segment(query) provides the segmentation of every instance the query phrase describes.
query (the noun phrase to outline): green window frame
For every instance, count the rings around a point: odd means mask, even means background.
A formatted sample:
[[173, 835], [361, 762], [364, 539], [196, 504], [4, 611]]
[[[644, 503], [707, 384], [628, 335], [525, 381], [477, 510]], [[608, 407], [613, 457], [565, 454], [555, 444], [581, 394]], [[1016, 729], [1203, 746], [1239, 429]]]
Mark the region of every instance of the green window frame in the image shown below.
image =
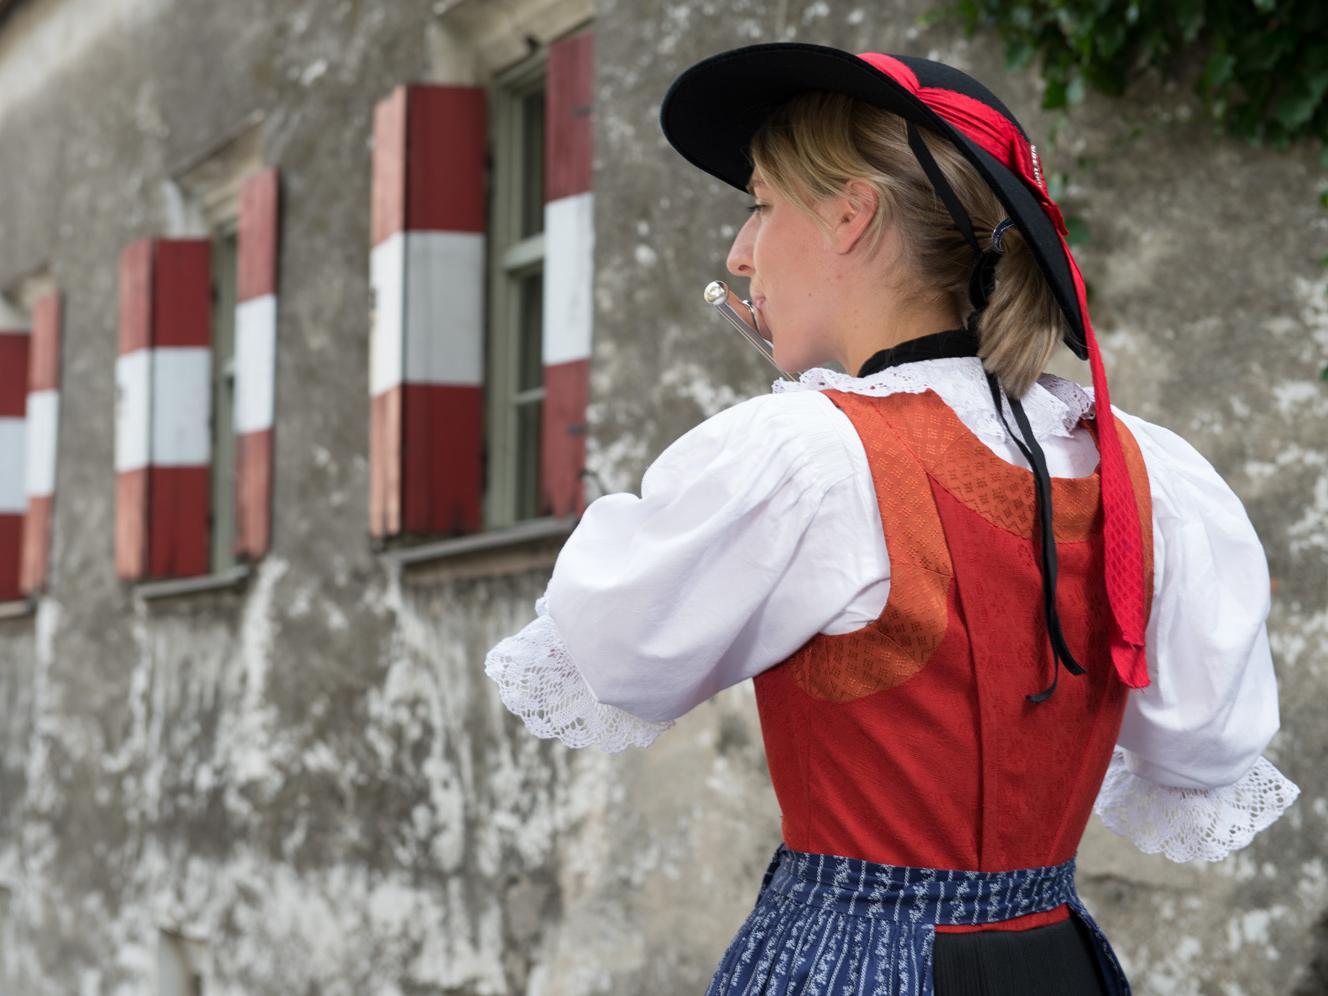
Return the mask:
[[501, 528], [538, 517], [541, 449], [540, 444], [544, 398], [542, 332], [544, 252], [544, 127], [545, 57], [541, 54], [500, 75], [493, 83], [490, 107], [492, 170], [489, 210], [489, 305], [487, 373], [487, 455], [486, 528]]

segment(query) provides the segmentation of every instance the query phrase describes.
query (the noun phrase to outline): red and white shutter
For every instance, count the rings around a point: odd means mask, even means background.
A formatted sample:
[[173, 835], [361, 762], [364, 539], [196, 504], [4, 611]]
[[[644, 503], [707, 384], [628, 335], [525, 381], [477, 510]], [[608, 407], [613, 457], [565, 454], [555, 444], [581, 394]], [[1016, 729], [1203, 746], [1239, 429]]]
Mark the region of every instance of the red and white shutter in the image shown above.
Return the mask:
[[144, 240], [128, 245], [121, 255], [119, 353], [116, 368], [116, 430], [115, 463], [117, 475], [116, 558], [118, 576], [127, 580], [192, 576], [208, 573], [209, 565], [210, 427], [211, 405], [211, 311], [210, 245], [206, 240]]
[[277, 169], [268, 169], [248, 179], [241, 188], [237, 246], [237, 305], [235, 321], [235, 386], [234, 427], [236, 447], [235, 554], [246, 559], [259, 559], [267, 550], [270, 542], [276, 341], [279, 180]]
[[581, 515], [585, 506], [581, 473], [585, 465], [587, 408], [592, 330], [593, 254], [593, 195], [591, 191], [593, 76], [593, 33], [585, 32], [553, 44], [549, 50], [546, 91], [546, 170], [544, 302], [543, 307], [543, 372], [545, 392], [541, 444], [541, 506], [547, 515]]
[[25, 593], [32, 593], [46, 586], [54, 499], [58, 429], [62, 304], [59, 292], [52, 291], [37, 300], [33, 306], [26, 409], [27, 443], [25, 484], [26, 508], [20, 578], [20, 586]]
[[478, 531], [482, 524], [483, 409], [486, 108], [481, 88], [434, 85], [399, 86], [375, 111], [372, 197], [371, 274], [374, 302], [370, 349], [371, 437], [370, 530], [377, 537], [408, 533], [454, 534]]
[[19, 581], [25, 507], [24, 480], [26, 431], [25, 412], [30, 337], [27, 330], [0, 330], [0, 601], [16, 600], [22, 596]]

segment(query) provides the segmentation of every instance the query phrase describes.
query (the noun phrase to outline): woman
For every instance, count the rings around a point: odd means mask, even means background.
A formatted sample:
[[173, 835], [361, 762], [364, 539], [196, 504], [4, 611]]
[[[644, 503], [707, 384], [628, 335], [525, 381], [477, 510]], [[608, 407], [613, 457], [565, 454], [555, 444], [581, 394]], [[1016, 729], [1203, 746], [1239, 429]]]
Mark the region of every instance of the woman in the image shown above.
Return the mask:
[[[752, 911], [717, 968], [708, 993], [1128, 994], [1126, 975], [1074, 890], [1074, 856], [1091, 810], [1146, 851], [1214, 860], [1245, 844], [1295, 800], [1299, 790], [1261, 756], [1279, 723], [1266, 628], [1270, 583], [1263, 552], [1240, 502], [1198, 452], [1172, 433], [1112, 408], [1079, 274], [1033, 145], [1001, 101], [961, 71], [924, 59], [779, 43], [707, 58], [676, 79], [660, 111], [665, 134], [686, 159], [755, 198], [727, 260], [731, 273], [746, 278], [778, 367], [805, 371], [799, 380], [721, 412], [673, 443], [644, 474], [641, 497], [615, 493], [593, 502], [561, 553], [533, 624], [492, 649], [485, 665], [507, 704], [536, 734], [610, 750], [646, 745], [694, 705], [749, 676], [754, 679], [770, 775], [783, 812], [782, 836]], [[1059, 341], [1092, 364], [1093, 391], [1041, 371]], [[835, 359], [853, 376], [817, 366]]]

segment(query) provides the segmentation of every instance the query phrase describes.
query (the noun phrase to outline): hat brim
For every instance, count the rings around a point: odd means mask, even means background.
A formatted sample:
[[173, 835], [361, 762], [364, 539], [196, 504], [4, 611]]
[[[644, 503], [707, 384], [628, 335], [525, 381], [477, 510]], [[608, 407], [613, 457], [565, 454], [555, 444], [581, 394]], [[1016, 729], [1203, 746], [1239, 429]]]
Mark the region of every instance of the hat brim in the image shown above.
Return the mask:
[[[933, 130], [954, 144], [989, 184], [1023, 236], [1067, 319], [1066, 344], [1082, 360], [1088, 355], [1078, 297], [1069, 263], [1055, 226], [1023, 179], [962, 133], [906, 87], [863, 59], [838, 49], [802, 43], [768, 43], [728, 51], [703, 60], [682, 73], [669, 88], [661, 105], [660, 122], [665, 137], [684, 158], [704, 171], [739, 190], [746, 191], [752, 167], [747, 151], [758, 128], [775, 109], [799, 93], [814, 90], [837, 92], [861, 99]], [[925, 87], [929, 69], [941, 64], [908, 56], [894, 55], [912, 69]]]

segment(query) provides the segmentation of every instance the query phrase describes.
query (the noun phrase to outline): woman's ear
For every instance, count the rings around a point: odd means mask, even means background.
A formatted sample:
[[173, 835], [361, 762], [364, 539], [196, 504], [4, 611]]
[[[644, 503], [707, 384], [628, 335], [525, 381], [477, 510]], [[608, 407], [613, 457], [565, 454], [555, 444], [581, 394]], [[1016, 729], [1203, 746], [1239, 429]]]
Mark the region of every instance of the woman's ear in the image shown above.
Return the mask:
[[847, 254], [860, 244], [870, 228], [879, 207], [878, 191], [868, 182], [858, 179], [848, 181], [841, 194], [831, 199], [832, 214], [830, 219], [832, 226], [832, 241], [835, 251], [841, 254]]

